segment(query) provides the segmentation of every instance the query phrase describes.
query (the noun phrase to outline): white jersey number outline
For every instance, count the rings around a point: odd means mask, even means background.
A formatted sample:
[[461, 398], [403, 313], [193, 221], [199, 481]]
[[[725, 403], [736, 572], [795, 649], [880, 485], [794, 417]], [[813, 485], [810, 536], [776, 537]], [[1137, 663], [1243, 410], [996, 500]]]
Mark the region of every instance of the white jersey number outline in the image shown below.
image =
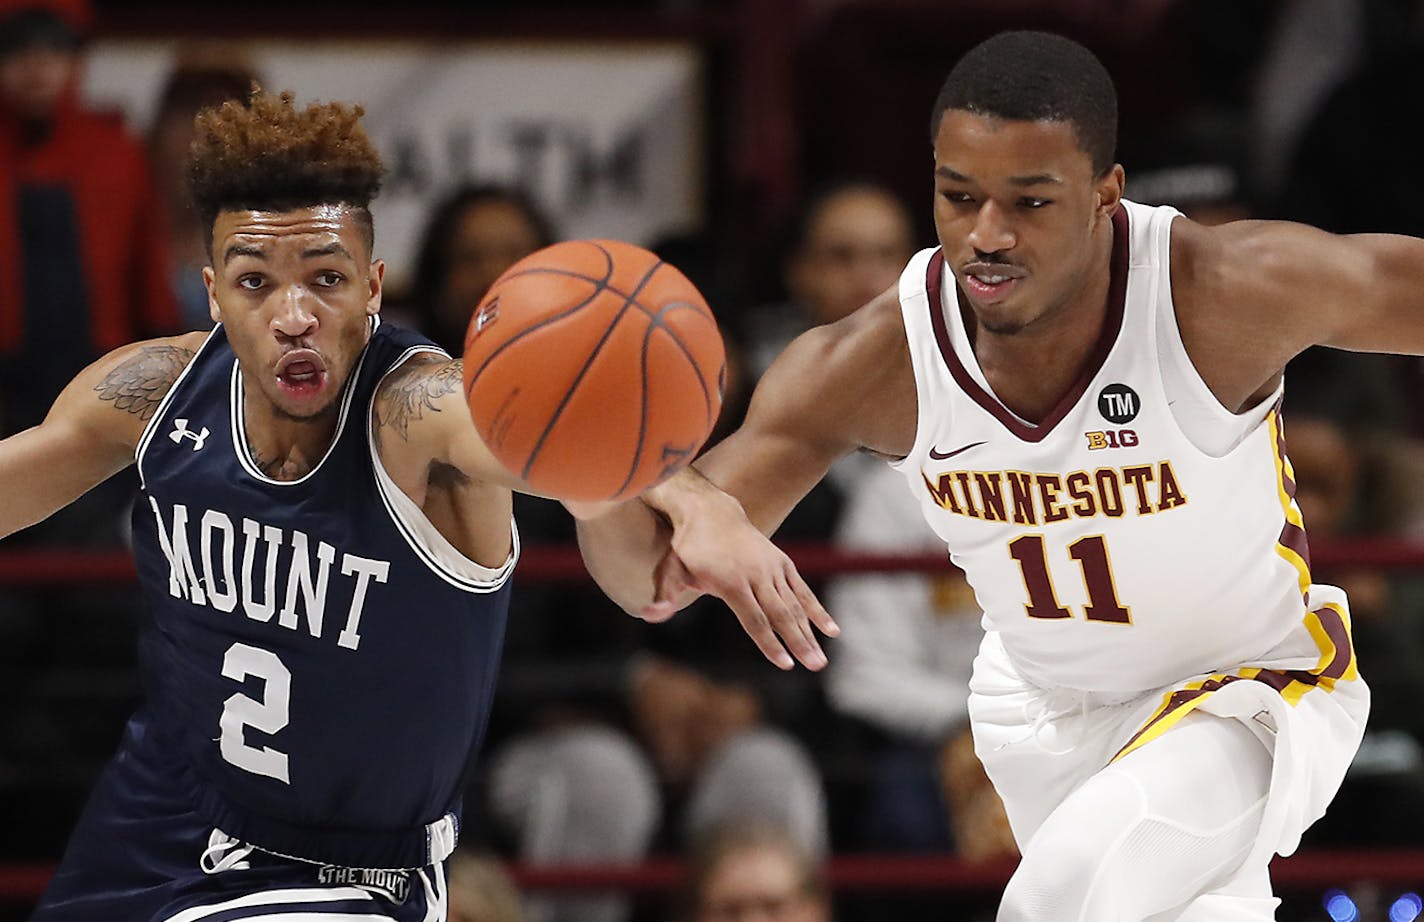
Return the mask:
[[289, 723], [291, 673], [273, 652], [236, 642], [225, 652], [222, 675], [241, 683], [251, 676], [264, 680], [265, 688], [261, 701], [239, 692], [226, 699], [220, 721], [220, 753], [226, 761], [247, 771], [289, 783], [287, 754], [270, 747], [257, 748], [246, 743], [245, 731], [248, 727], [269, 735], [279, 732]]

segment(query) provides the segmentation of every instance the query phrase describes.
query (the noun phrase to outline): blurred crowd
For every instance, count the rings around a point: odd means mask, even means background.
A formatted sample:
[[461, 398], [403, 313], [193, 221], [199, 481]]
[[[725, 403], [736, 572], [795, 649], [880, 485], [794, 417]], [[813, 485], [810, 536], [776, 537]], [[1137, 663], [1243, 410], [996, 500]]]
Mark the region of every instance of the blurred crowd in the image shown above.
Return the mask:
[[[657, 628], [626, 617], [590, 585], [521, 583], [514, 597], [501, 686], [485, 751], [470, 773], [464, 848], [452, 866], [452, 918], [461, 922], [616, 922], [651, 919], [827, 921], [833, 910], [821, 863], [832, 852], [955, 852], [969, 860], [1013, 858], [1007, 823], [967, 739], [967, 683], [980, 629], [973, 591], [947, 563], [939, 573], [845, 575], [815, 586], [843, 629], [824, 675], [770, 669], [727, 612], [705, 601]], [[1004, 27], [1058, 28], [1098, 50], [1120, 82], [1128, 198], [1176, 206], [1203, 223], [1258, 217], [1301, 219], [1333, 231], [1424, 232], [1424, 194], [1413, 191], [1412, 117], [1424, 100], [1424, 5], [1414, 0], [1222, 0], [989, 4], [829, 0], [804, 6], [795, 58], [800, 191], [763, 234], [742, 234], [729, 208], [708, 207], [708, 225], [645, 241], [704, 289], [726, 330], [733, 368], [721, 433], [735, 425], [757, 376], [798, 332], [843, 317], [893, 283], [912, 252], [932, 243], [923, 105], [959, 50]], [[182, 163], [197, 109], [244, 95], [262, 76], [238, 49], [198, 44], [180, 54], [143, 129], [84, 106], [75, 89], [95, 17], [84, 0], [0, 0], [0, 436], [34, 425], [73, 373], [114, 346], [136, 338], [209, 326], [202, 231], [186, 198]], [[0, 584], [0, 673], [15, 693], [0, 719], [0, 860], [51, 860], [138, 695], [133, 638], [138, 605], [127, 588], [89, 587], [75, 584], [33, 591]], [[1424, 537], [1424, 403], [1419, 360], [1316, 351], [1287, 369], [1286, 431], [1305, 518], [1316, 542]], [[1370, 732], [1334, 812], [1311, 833], [1319, 846], [1417, 845], [1424, 816], [1424, 713], [1412, 705], [1424, 690], [1424, 579], [1362, 562], [1314, 573], [1350, 592], [1360, 659], [1376, 693]], [[388, 292], [386, 313], [458, 353], [471, 308], [505, 267], [561, 236], [558, 220], [522, 189], [481, 183], [451, 189], [429, 216], [404, 290]], [[886, 554], [942, 551], [897, 476], [869, 457], [848, 457], [791, 517], [780, 537]], [[687, 858], [688, 882], [676, 905], [651, 907], [622, 893], [520, 894], [502, 869], [507, 858], [550, 865], [634, 861], [659, 854]], [[5, 541], [5, 547], [123, 549], [135, 482], [125, 473], [55, 519]], [[520, 496], [516, 512], [526, 549], [572, 540], [571, 522], [557, 505]], [[960, 903], [959, 918], [991, 917], [993, 904]]]

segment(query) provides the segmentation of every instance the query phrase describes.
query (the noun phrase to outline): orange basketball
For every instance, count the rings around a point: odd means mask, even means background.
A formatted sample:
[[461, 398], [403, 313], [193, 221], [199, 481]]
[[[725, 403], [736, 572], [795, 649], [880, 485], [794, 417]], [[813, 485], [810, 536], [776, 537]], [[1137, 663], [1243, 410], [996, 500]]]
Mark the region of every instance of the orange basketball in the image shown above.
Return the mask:
[[494, 282], [471, 317], [464, 345], [464, 384], [470, 414], [481, 437], [501, 463], [541, 493], [576, 501], [630, 498], [688, 464], [707, 438], [720, 411], [725, 373], [725, 352], [715, 319], [698, 290], [682, 273], [643, 248], [612, 240], [580, 240], [555, 244], [519, 260]]

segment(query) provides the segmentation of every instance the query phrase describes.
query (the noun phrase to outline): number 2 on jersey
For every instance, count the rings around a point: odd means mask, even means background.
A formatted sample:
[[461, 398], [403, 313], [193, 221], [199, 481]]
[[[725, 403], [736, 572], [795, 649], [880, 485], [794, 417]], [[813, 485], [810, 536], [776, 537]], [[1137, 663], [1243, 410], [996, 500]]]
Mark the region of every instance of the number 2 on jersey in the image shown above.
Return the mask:
[[265, 686], [261, 701], [239, 692], [226, 699], [220, 721], [220, 751], [224, 760], [247, 771], [289, 783], [287, 754], [267, 746], [260, 748], [247, 744], [245, 737], [247, 727], [271, 736], [282, 729], [289, 723], [291, 674], [279, 658], [270, 651], [235, 642], [227, 651], [223, 659], [222, 675], [241, 683], [250, 676], [263, 679]]
[[[1089, 600], [1084, 613], [1088, 621], [1130, 623], [1130, 610], [1119, 601], [1111, 570], [1105, 540], [1100, 534], [1079, 539], [1068, 547], [1070, 556], [1080, 564]], [[1029, 595], [1025, 608], [1029, 617], [1051, 619], [1071, 618], [1073, 613], [1058, 601], [1046, 559], [1043, 535], [1029, 534], [1018, 537], [1009, 544], [1010, 555], [1018, 562]]]

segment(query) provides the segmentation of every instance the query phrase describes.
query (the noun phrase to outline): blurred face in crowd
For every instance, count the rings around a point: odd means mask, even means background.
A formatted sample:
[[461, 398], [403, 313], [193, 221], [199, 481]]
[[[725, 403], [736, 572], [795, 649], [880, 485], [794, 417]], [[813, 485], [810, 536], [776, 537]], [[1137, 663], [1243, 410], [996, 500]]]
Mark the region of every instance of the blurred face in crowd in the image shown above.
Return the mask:
[[707, 876], [698, 905], [697, 922], [829, 922], [830, 911], [825, 897], [809, 892], [806, 880], [795, 858], [784, 850], [770, 846], [756, 846], [731, 852], [722, 857]]
[[152, 130], [149, 148], [150, 161], [155, 184], [171, 211], [170, 218], [184, 218], [192, 214], [191, 220], [196, 221], [196, 212], [189, 203], [186, 172], [184, 168], [188, 150], [196, 134], [194, 122], [195, 111], [161, 113]]
[[1339, 533], [1346, 525], [1357, 500], [1360, 475], [1360, 453], [1342, 426], [1326, 419], [1307, 416], [1292, 416], [1285, 425], [1288, 455], [1295, 473], [1296, 498], [1311, 536], [1327, 536]]
[[786, 286], [793, 299], [811, 310], [819, 323], [832, 322], [848, 315], [894, 284], [912, 253], [913, 244], [909, 216], [894, 196], [872, 187], [852, 187], [829, 197], [808, 221], [804, 238], [787, 267]]
[[453, 238], [449, 243], [449, 264], [440, 310], [447, 323], [462, 329], [481, 298], [502, 272], [515, 262], [539, 248], [541, 241], [539, 232], [518, 205], [497, 198], [470, 204], [456, 223]]
[[56, 109], [77, 68], [78, 57], [72, 50], [41, 44], [15, 49], [0, 56], [0, 96], [8, 107], [26, 119], [43, 119], [49, 117]]

